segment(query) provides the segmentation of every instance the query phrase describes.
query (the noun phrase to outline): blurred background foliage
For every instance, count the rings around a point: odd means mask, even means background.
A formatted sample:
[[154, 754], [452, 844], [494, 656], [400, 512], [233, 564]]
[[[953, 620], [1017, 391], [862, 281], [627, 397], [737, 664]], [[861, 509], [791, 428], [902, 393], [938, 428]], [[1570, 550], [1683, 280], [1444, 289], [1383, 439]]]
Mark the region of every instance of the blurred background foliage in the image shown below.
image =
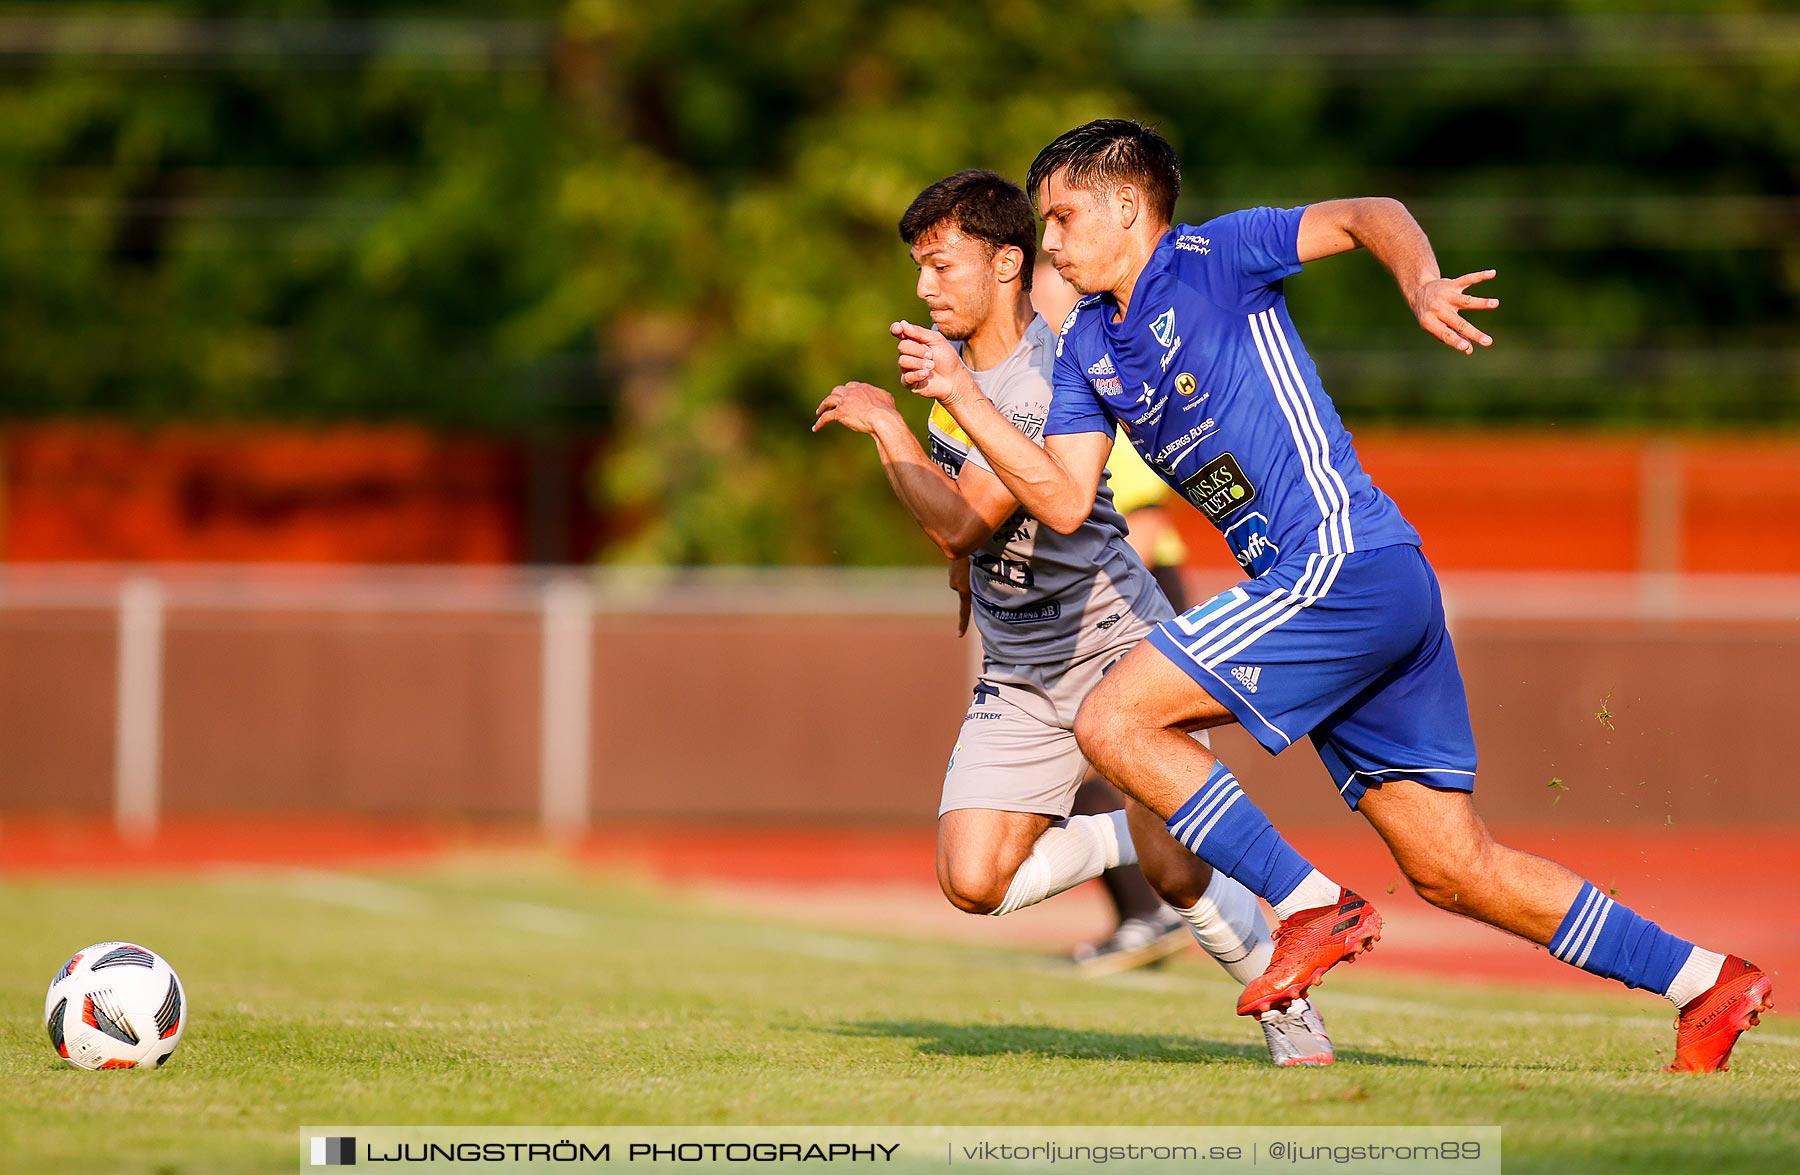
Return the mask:
[[885, 563], [929, 557], [861, 438], [807, 432], [817, 399], [847, 377], [896, 386], [886, 322], [918, 312], [894, 220], [919, 188], [954, 169], [984, 165], [1017, 176], [1051, 136], [1087, 118], [1121, 114], [1158, 122], [1185, 159], [1184, 220], [1254, 204], [1380, 193], [1404, 199], [1434, 237], [1445, 272], [1498, 267], [1495, 350], [1467, 361], [1418, 332], [1386, 274], [1365, 257], [1332, 261], [1289, 283], [1289, 296], [1327, 382], [1352, 424], [1792, 427], [1800, 416], [1800, 19], [1754, 2], [1648, 10], [1594, 0], [1414, 3], [1349, 14], [1272, 0], [1227, 6], [1144, 0], [1002, 0], [950, 9], [884, 0], [591, 0], [178, 2], [125, 5], [0, 5], [0, 382], [8, 418], [88, 416], [130, 420], [405, 420], [450, 430], [606, 437], [590, 485], [607, 509], [639, 521], [606, 558], [655, 561]]

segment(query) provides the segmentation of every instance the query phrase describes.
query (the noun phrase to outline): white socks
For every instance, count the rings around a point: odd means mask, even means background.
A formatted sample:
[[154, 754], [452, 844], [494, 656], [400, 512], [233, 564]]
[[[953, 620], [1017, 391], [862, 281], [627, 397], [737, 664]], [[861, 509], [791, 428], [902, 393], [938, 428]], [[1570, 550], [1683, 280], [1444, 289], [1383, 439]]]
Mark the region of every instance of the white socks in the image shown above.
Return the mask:
[[1029, 906], [1100, 875], [1109, 868], [1137, 862], [1137, 853], [1129, 833], [1124, 810], [1094, 815], [1077, 815], [1051, 824], [1034, 844], [1031, 853], [1017, 870], [1001, 905], [992, 912], [993, 916], [1006, 915]]
[[1256, 897], [1244, 886], [1215, 870], [1206, 892], [1192, 908], [1176, 910], [1187, 922], [1195, 940], [1237, 983], [1247, 984], [1265, 970], [1273, 954], [1273, 943]]
[[1284, 920], [1298, 911], [1335, 904], [1342, 888], [1315, 868], [1299, 884], [1292, 892], [1280, 901], [1272, 904], [1277, 917]]
[[1695, 947], [1664, 995], [1678, 1008], [1683, 1006], [1718, 982], [1725, 959], [1723, 955]]

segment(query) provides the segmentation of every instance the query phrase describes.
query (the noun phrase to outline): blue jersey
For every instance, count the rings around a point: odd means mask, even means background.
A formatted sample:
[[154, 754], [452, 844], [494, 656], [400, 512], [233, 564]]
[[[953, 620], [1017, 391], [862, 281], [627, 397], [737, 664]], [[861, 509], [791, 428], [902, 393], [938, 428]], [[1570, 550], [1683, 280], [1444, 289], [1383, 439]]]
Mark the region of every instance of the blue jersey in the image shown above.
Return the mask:
[[1223, 215], [1200, 226], [1178, 226], [1160, 241], [1138, 279], [1124, 321], [1115, 322], [1116, 304], [1107, 294], [1083, 298], [1065, 323], [1054, 369], [1054, 396], [1044, 435], [1122, 430], [1150, 467], [1216, 525], [1249, 577], [1292, 561], [1420, 542], [1417, 532], [1367, 476], [1289, 316], [1282, 281], [1300, 270], [1296, 239], [1303, 209], [1259, 208]]

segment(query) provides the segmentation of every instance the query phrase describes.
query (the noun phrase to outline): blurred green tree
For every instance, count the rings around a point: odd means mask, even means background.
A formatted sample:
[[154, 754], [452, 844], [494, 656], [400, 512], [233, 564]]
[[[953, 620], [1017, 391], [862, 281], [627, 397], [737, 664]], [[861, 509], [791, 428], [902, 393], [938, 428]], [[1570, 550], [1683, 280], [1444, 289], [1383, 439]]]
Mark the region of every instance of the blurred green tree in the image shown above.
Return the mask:
[[[802, 0], [774, 8], [747, 0], [645, 6], [606, 0], [575, 0], [566, 18], [572, 98], [586, 113], [587, 158], [564, 181], [562, 214], [587, 233], [586, 261], [544, 309], [543, 337], [556, 337], [576, 321], [601, 321], [605, 348], [620, 371], [619, 445], [598, 474], [604, 495], [651, 520], [618, 555], [631, 559], [879, 563], [921, 556], [931, 548], [899, 511], [868, 452], [852, 438], [809, 434], [813, 407], [836, 382], [855, 377], [896, 386], [887, 322], [917, 312], [912, 269], [895, 228], [900, 213], [922, 186], [962, 166], [989, 166], [1020, 177], [1036, 148], [1066, 126], [1112, 111], [1153, 115], [1091, 65], [1124, 26], [1119, 17], [1168, 7], [1154, 3], [1041, 5], [1018, 0], [969, 7], [954, 14], [871, 0]], [[904, 406], [922, 424], [921, 402]]]
[[1377, 193], [1403, 198], [1432, 232], [1446, 271], [1498, 267], [1495, 350], [1465, 361], [1416, 331], [1386, 275], [1364, 257], [1318, 265], [1288, 287], [1316, 358], [1346, 417], [1356, 423], [1792, 424], [1800, 419], [1800, 143], [1800, 18], [1755, 1], [1645, 15], [1602, 0], [1545, 0], [1499, 13], [1472, 0], [1436, 0], [1352, 15], [1275, 0], [1225, 13], [1171, 0], [1006, 0], [949, 11], [885, 0], [522, 1], [442, 3], [178, 0], [128, 10], [68, 0], [53, 9], [0, 10], [0, 378], [8, 416], [94, 414], [129, 418], [410, 419], [453, 428], [608, 431], [593, 491], [636, 524], [608, 557], [627, 560], [880, 563], [930, 557], [858, 439], [807, 432], [816, 400], [846, 377], [896, 386], [885, 323], [918, 310], [894, 220], [922, 185], [969, 165], [1020, 175], [1038, 147], [1071, 124], [1110, 113], [1156, 120], [1184, 155], [1187, 221], [1245, 205]]
[[[324, 4], [184, 4], [129, 12], [78, 4], [0, 15], [0, 32], [14, 62], [0, 82], [0, 368], [9, 416], [100, 413], [151, 421], [176, 417], [409, 418], [460, 426], [511, 426], [532, 418], [573, 356], [593, 363], [585, 332], [521, 349], [508, 326], [559, 281], [570, 234], [553, 209], [567, 148], [550, 94], [552, 31], [542, 23], [456, 22], [451, 4], [430, 24], [350, 22]], [[398, 4], [337, 5], [368, 17]]]

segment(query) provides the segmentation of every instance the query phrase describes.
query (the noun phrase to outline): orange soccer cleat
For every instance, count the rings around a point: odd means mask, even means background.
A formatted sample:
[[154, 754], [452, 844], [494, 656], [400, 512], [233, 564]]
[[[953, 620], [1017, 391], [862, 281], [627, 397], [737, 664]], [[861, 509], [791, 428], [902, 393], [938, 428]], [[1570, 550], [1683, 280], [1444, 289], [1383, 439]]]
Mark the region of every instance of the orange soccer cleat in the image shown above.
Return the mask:
[[1341, 889], [1336, 903], [1301, 911], [1283, 919], [1275, 931], [1275, 950], [1267, 969], [1246, 987], [1237, 1005], [1238, 1014], [1248, 1016], [1286, 1007], [1322, 981], [1325, 972], [1341, 961], [1348, 961], [1369, 950], [1380, 937], [1383, 919], [1373, 906], [1352, 891]]
[[1761, 1012], [1773, 1010], [1771, 979], [1759, 967], [1736, 956], [1727, 956], [1717, 983], [1682, 1007], [1677, 1020], [1676, 1061], [1665, 1069], [1670, 1072], [1708, 1072], [1728, 1070], [1727, 1061], [1739, 1035], [1758, 1024]]

